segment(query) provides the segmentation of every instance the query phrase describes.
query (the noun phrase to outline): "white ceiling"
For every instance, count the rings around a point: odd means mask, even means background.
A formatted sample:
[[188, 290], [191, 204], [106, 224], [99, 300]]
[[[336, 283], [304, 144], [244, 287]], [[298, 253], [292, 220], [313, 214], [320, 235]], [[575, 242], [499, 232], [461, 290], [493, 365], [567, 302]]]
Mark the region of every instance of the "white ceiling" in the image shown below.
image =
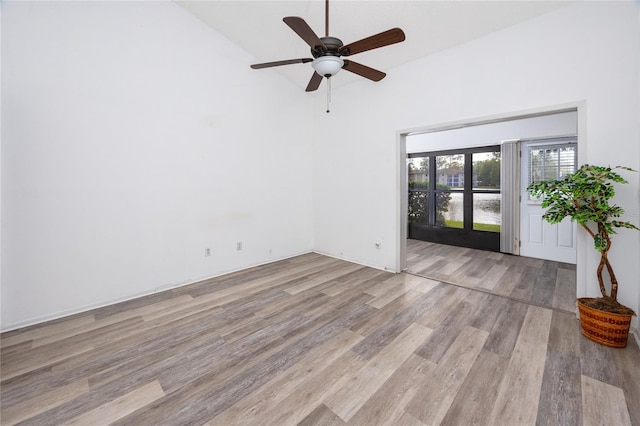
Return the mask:
[[[381, 1], [359, 0], [331, 0], [329, 5], [330, 35], [339, 38], [346, 44], [398, 26], [407, 34], [404, 42], [355, 55], [349, 59], [388, 73], [393, 67], [491, 33], [569, 4], [568, 0], [552, 1], [461, 1], [393, 0]], [[211, 1], [175, 1], [180, 5], [256, 58], [255, 63], [289, 59], [311, 57], [309, 46], [281, 20], [286, 16], [298, 16], [303, 18], [319, 36], [325, 36], [325, 1], [321, 0], [242, 1]], [[255, 72], [280, 73], [304, 90], [313, 72], [310, 63], [256, 70]], [[353, 73], [342, 71], [332, 81], [334, 87], [361, 79]]]

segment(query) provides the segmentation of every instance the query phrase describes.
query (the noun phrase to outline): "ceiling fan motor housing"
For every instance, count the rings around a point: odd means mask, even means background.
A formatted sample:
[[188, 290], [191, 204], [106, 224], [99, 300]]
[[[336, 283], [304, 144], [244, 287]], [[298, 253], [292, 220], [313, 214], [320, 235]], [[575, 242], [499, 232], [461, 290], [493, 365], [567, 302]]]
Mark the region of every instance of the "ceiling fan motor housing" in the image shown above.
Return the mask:
[[315, 71], [320, 75], [329, 78], [337, 73], [344, 65], [344, 61], [340, 59], [341, 53], [339, 49], [344, 45], [340, 39], [333, 37], [327, 36], [319, 38], [325, 46], [321, 47], [319, 46], [311, 49], [311, 52], [314, 58], [312, 65]]
[[339, 53], [339, 49], [343, 46], [343, 42], [339, 38], [333, 37], [328, 36], [326, 37], [321, 37], [320, 39], [323, 43], [326, 48], [326, 51], [320, 47], [312, 48], [311, 53], [314, 58], [317, 58], [321, 56], [340, 56], [345, 54], [344, 51]]

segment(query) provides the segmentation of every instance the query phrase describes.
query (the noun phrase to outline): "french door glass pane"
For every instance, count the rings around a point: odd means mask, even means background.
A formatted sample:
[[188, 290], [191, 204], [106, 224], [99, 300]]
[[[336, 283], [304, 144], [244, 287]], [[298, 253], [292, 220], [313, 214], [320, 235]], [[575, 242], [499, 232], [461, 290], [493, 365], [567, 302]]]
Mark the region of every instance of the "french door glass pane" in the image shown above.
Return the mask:
[[500, 165], [501, 167], [500, 151], [492, 152], [473, 153], [472, 157], [473, 167], [472, 175], [473, 177], [473, 190], [495, 190], [500, 188]]
[[464, 225], [463, 220], [464, 216], [463, 207], [463, 193], [459, 192], [436, 192], [436, 225], [457, 228], [463, 228]]
[[423, 188], [428, 190], [429, 176], [429, 157], [415, 157], [407, 159], [407, 164], [409, 188], [414, 189]]
[[473, 229], [480, 231], [500, 232], [501, 216], [500, 207], [501, 209], [501, 194], [479, 193], [473, 193]]
[[448, 155], [436, 156], [436, 177], [438, 186], [459, 189], [463, 189], [464, 185], [464, 171], [465, 163], [463, 154], [455, 154], [453, 155]]
[[408, 219], [409, 223], [412, 223], [424, 225], [428, 225], [429, 221], [429, 192], [423, 191], [409, 191], [408, 198]]

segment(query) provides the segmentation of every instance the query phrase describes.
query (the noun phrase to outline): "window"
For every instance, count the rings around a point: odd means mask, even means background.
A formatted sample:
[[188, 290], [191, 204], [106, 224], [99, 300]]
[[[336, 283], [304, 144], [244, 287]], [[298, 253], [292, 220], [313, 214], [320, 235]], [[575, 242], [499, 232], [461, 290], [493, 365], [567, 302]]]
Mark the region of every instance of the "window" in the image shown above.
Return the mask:
[[409, 237], [423, 240], [470, 247], [499, 250], [499, 237], [501, 217], [500, 170], [500, 146], [412, 154], [408, 155], [408, 180], [409, 184], [408, 207]]
[[463, 194], [464, 188], [465, 158], [464, 154], [452, 154], [448, 155], [435, 155], [436, 173], [437, 183], [435, 189], [435, 195], [436, 201], [435, 205], [436, 215], [435, 225], [456, 228], [463, 228], [464, 218], [464, 199]]
[[575, 144], [553, 144], [541, 146], [529, 146], [528, 153], [529, 178], [527, 184], [530, 185], [534, 183], [555, 179], [559, 179], [568, 174], [573, 173], [576, 169], [577, 153]]
[[429, 157], [414, 157], [407, 160], [409, 195], [408, 212], [409, 210], [409, 222], [412, 223], [427, 225], [429, 222], [429, 199], [428, 194], [430, 174], [429, 173]]
[[501, 154], [499, 150], [497, 151], [472, 153], [473, 180], [472, 184], [473, 204], [473, 229], [479, 231], [500, 232], [501, 220], [501, 193], [500, 191], [501, 179], [500, 171], [501, 167]]
[[534, 146], [529, 147], [529, 184], [542, 181], [561, 178], [566, 175], [574, 172], [576, 163], [576, 152], [575, 145], [564, 145]]

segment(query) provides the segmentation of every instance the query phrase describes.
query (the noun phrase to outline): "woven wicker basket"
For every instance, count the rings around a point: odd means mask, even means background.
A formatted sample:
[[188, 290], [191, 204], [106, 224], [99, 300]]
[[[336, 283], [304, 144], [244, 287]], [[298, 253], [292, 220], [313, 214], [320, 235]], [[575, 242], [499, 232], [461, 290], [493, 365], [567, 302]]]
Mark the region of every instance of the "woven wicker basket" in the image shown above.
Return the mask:
[[628, 338], [632, 315], [626, 315], [611, 313], [586, 306], [580, 301], [592, 299], [586, 298], [582, 298], [578, 300], [578, 305], [580, 316], [580, 321], [583, 335], [591, 340], [609, 347], [622, 348], [626, 347]]

